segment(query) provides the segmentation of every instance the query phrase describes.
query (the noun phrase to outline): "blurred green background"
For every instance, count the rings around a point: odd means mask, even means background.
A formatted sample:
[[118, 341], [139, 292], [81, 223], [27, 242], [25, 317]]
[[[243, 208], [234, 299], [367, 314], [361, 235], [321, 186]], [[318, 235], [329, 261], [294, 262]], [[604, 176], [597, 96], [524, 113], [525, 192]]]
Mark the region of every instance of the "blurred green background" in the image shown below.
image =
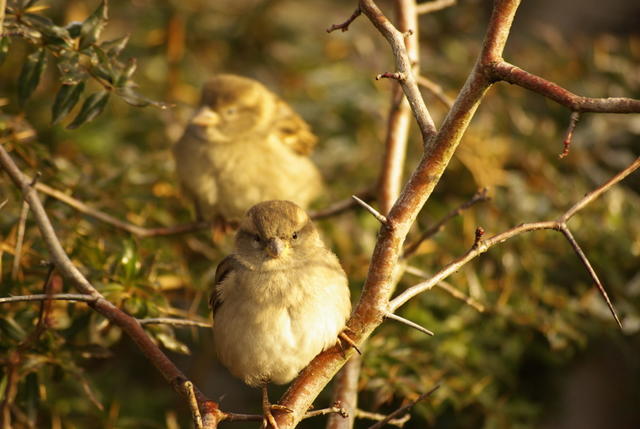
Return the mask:
[[[310, 124], [321, 140], [313, 158], [321, 167], [330, 191], [318, 208], [375, 184], [381, 163], [391, 82], [373, 80], [375, 75], [393, 68], [389, 46], [363, 16], [346, 32], [325, 33], [326, 28], [349, 17], [356, 2], [308, 0], [161, 1], [110, 1], [108, 21], [99, 40], [131, 36], [119, 57], [138, 59], [133, 77], [139, 94], [174, 106], [168, 109], [134, 107], [113, 95], [100, 116], [75, 130], [66, 129], [81, 106], [59, 124], [51, 125], [51, 108], [60, 85], [60, 73], [52, 52], [38, 87], [23, 107], [19, 101], [18, 81], [25, 60], [37, 47], [15, 33], [0, 72], [0, 137], [26, 174], [41, 172], [40, 181], [119, 218], [144, 226], [171, 226], [193, 220], [189, 203], [179, 195], [170, 152], [198, 99], [200, 86], [212, 72], [232, 72], [258, 79], [289, 102]], [[483, 314], [436, 288], [404, 306], [399, 313], [437, 332], [432, 338], [386, 321], [366, 344], [360, 386], [361, 409], [386, 413], [440, 383], [439, 391], [415, 407], [406, 428], [640, 428], [640, 174], [636, 173], [578, 214], [569, 224], [609, 291], [626, 327], [620, 332], [580, 262], [560, 234], [546, 231], [530, 233], [496, 247], [449, 278], [451, 284], [487, 307]], [[570, 114], [564, 107], [515, 86], [500, 83], [489, 91], [451, 164], [419, 218], [410, 239], [485, 186], [493, 199], [469, 209], [421, 247], [409, 264], [433, 273], [469, 248], [477, 225], [491, 235], [523, 222], [553, 219], [640, 154], [640, 115], [582, 115], [568, 158], [558, 159]], [[189, 410], [120, 330], [82, 304], [58, 302], [53, 306], [52, 327], [21, 357], [13, 422], [14, 428], [191, 428]], [[216, 264], [231, 248], [231, 237], [214, 247], [208, 232], [142, 239], [81, 214], [61, 202], [42, 196], [59, 238], [74, 262], [107, 298], [138, 318], [164, 316], [208, 320], [207, 299]], [[624, 0], [607, 2], [607, 12], [589, 2], [525, 1], [516, 18], [504, 59], [582, 95], [640, 97], [640, 6]], [[419, 19], [421, 71], [454, 98], [476, 59], [490, 12], [490, 2], [470, 0]], [[208, 329], [153, 326], [147, 330], [203, 391], [228, 411], [254, 413], [260, 411], [259, 392], [244, 386], [216, 363]], [[4, 174], [0, 183], [0, 244], [0, 296], [41, 293], [48, 254], [32, 218], [28, 219], [19, 269], [12, 270], [21, 199]], [[359, 210], [320, 221], [325, 239], [337, 253], [349, 277], [355, 304], [364, 281], [378, 226], [374, 218]], [[5, 396], [10, 356], [37, 323], [38, 304], [3, 304], [0, 310], [0, 400]], [[97, 1], [39, 1], [35, 12], [62, 26], [85, 19], [100, 5]], [[421, 156], [420, 138], [413, 126], [406, 169], [409, 174]], [[437, 125], [447, 109], [427, 92], [423, 94]], [[420, 280], [406, 273], [398, 287], [404, 289]], [[57, 276], [53, 284], [57, 292], [74, 292]], [[304, 421], [302, 427], [323, 427], [325, 418]], [[380, 6], [392, 18], [394, 1], [380, 1]], [[315, 401], [317, 409], [329, 404], [329, 391]], [[86, 94], [102, 89], [89, 78]], [[227, 423], [225, 427], [253, 427], [257, 424]], [[357, 421], [357, 427], [368, 427], [370, 421]], [[285, 389], [273, 387], [272, 398]]]

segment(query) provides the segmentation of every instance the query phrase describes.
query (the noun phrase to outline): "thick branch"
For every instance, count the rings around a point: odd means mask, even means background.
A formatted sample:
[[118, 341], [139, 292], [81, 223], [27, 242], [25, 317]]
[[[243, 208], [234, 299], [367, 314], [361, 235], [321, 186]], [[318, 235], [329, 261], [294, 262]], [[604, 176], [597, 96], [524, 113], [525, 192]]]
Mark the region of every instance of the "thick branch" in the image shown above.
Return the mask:
[[[387, 125], [387, 133], [385, 141], [385, 149], [379, 182], [378, 201], [382, 213], [386, 215], [394, 204], [401, 190], [411, 115], [410, 108], [399, 82], [393, 84], [391, 96], [391, 105]], [[411, 30], [411, 35], [404, 38], [404, 43], [406, 47], [406, 52], [412, 66], [412, 72], [416, 73], [419, 69], [418, 23], [415, 0], [396, 0], [397, 30], [405, 35]]]
[[424, 145], [436, 134], [435, 125], [425, 104], [420, 94], [418, 86], [412, 70], [413, 64], [405, 46], [405, 34], [394, 27], [372, 0], [360, 0], [360, 9], [387, 40], [391, 47], [394, 55], [396, 68], [395, 72], [403, 75], [405, 78], [399, 81], [410, 105], [422, 134]]
[[554, 83], [524, 70], [505, 61], [496, 61], [488, 66], [487, 71], [489, 78], [496, 81], [501, 80], [517, 85], [542, 95], [568, 108], [574, 112], [622, 113], [640, 113], [640, 100], [628, 98], [590, 98], [577, 95]]
[[336, 378], [333, 399], [333, 403], [339, 403], [345, 409], [348, 414], [346, 418], [338, 414], [333, 414], [329, 416], [326, 427], [328, 429], [343, 429], [352, 428], [354, 424], [356, 416], [358, 401], [358, 382], [362, 360], [360, 355], [356, 354], [346, 363]]
[[[382, 321], [393, 288], [392, 275], [402, 251], [402, 245], [410, 228], [419, 212], [429, 197], [451, 158], [479, 103], [490, 84], [479, 70], [486, 59], [500, 58], [514, 14], [520, 1], [514, 0], [497, 0], [486, 37], [483, 52], [459, 96], [446, 118], [440, 132], [434, 137], [435, 129], [421, 97], [412, 73], [408, 73], [411, 68], [401, 35], [389, 22], [371, 0], [361, 0], [360, 9], [385, 36], [391, 45], [396, 59], [396, 69], [407, 74], [407, 78], [401, 85], [419, 124], [425, 146], [425, 153], [420, 163], [404, 188], [389, 214], [387, 223], [381, 227], [370, 265], [363, 292], [348, 325], [353, 332], [352, 339], [361, 344]], [[310, 404], [338, 370], [353, 353], [350, 349], [344, 355], [334, 347], [318, 355], [291, 385], [280, 402], [294, 411], [286, 416], [278, 416], [278, 423], [281, 429], [295, 427]]]

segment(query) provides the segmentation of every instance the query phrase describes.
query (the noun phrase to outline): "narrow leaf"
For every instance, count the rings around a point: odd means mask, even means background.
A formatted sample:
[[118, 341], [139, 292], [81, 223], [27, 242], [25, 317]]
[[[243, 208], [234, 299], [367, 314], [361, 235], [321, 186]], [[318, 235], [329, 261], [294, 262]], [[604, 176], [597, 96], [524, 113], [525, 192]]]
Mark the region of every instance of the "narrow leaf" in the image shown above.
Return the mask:
[[67, 127], [67, 129], [73, 129], [77, 128], [81, 125], [92, 120], [102, 112], [108, 101], [109, 97], [109, 92], [105, 91], [101, 91], [91, 95], [85, 99], [79, 113]]
[[163, 110], [174, 106], [168, 103], [156, 101], [148, 98], [140, 94], [135, 91], [129, 86], [125, 86], [116, 90], [116, 94], [122, 98], [125, 102], [133, 106], [140, 107], [144, 107], [150, 105], [159, 108]]
[[45, 50], [42, 48], [28, 56], [24, 64], [18, 80], [18, 96], [20, 104], [23, 105], [31, 95], [37, 86], [45, 66]]
[[125, 47], [129, 40], [129, 35], [127, 35], [119, 38], [104, 42], [100, 46], [102, 50], [106, 51], [108, 56], [117, 57]]
[[52, 124], [56, 124], [66, 116], [71, 111], [78, 101], [84, 89], [85, 85], [84, 81], [74, 85], [62, 85], [56, 96], [52, 109]]
[[96, 10], [83, 22], [80, 33], [80, 39], [79, 48], [82, 50], [94, 44], [98, 39], [103, 29], [107, 22], [108, 16], [108, 5], [106, 0], [103, 0]]

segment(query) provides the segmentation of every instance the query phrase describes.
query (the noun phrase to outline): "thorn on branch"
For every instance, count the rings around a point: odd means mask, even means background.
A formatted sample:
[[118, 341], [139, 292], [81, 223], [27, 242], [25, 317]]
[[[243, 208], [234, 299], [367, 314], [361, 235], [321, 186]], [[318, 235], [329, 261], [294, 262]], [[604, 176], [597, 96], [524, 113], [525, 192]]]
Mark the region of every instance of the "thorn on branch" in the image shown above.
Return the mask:
[[394, 79], [398, 81], [399, 82], [403, 82], [407, 79], [406, 78], [405, 74], [401, 72], [383, 72], [385, 73], [378, 74], [375, 79], [379, 80], [383, 78]]
[[387, 225], [387, 218], [370, 205], [355, 195], [352, 195], [352, 198], [360, 205], [364, 208], [378, 220], [381, 224], [386, 225]]
[[569, 153], [573, 135], [575, 129], [578, 122], [580, 118], [580, 113], [576, 111], [571, 113], [570, 122], [566, 131], [564, 140], [563, 141], [563, 150], [559, 157], [561, 159], [565, 158]]
[[578, 257], [586, 268], [589, 274], [596, 285], [600, 293], [604, 299], [608, 307], [619, 327], [622, 331], [623, 325], [607, 293], [605, 288], [582, 249], [573, 236], [566, 224], [560, 223], [559, 229], [572, 246]]
[[421, 326], [416, 323], [395, 314], [391, 312], [386, 312], [384, 317], [397, 321], [413, 328], [417, 330], [430, 336], [432, 336], [435, 334], [433, 332]]
[[344, 32], [348, 31], [350, 24], [361, 14], [361, 10], [358, 6], [353, 13], [347, 20], [342, 23], [338, 24], [334, 24], [332, 25], [328, 28], [326, 30], [327, 33], [330, 33], [334, 31], [339, 29], [343, 32]]

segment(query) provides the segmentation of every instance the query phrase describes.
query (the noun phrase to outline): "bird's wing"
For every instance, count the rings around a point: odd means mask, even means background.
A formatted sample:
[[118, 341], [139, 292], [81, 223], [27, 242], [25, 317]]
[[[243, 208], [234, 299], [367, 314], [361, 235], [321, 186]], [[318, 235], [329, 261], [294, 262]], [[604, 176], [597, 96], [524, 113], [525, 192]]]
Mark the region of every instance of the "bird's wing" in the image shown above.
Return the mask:
[[213, 289], [209, 301], [209, 305], [212, 311], [214, 317], [215, 317], [215, 313], [222, 303], [222, 299], [220, 293], [220, 287], [222, 282], [239, 266], [239, 262], [234, 255], [229, 255], [222, 260], [218, 265], [216, 269]]
[[317, 137], [312, 132], [309, 125], [295, 112], [291, 108], [288, 104], [277, 98], [276, 105], [276, 113], [274, 118], [273, 127], [278, 136], [279, 140], [289, 147], [295, 152], [302, 155], [309, 155], [312, 151], [317, 141]]

